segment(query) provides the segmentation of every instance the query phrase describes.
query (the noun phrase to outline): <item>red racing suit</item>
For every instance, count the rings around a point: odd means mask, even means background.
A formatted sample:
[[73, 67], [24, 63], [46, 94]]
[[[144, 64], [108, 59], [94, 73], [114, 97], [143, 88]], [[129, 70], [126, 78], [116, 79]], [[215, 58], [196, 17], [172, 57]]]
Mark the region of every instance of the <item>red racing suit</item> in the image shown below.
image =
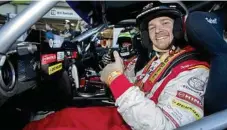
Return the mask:
[[[46, 130], [57, 130], [58, 128], [62, 128], [62, 130], [70, 130], [69, 128], [76, 130], [127, 130], [131, 129], [136, 130], [169, 129], [173, 129], [184, 125], [202, 118], [204, 114], [203, 113], [203, 96], [205, 92], [209, 71], [207, 63], [195, 60], [187, 60], [175, 66], [169, 74], [160, 81], [156, 81], [152, 78], [160, 74], [155, 74], [159, 68], [163, 66], [163, 62], [157, 57], [150, 65], [145, 67], [140, 73], [138, 79], [141, 78], [142, 87], [132, 83], [128, 79], [124, 74], [119, 76], [111, 83], [110, 88], [116, 100], [115, 104], [117, 108], [112, 107], [100, 108], [102, 107], [84, 108], [68, 108], [50, 115], [39, 121], [28, 124], [23, 130]], [[187, 47], [185, 50], [191, 51]], [[147, 69], [147, 71], [143, 71]]]

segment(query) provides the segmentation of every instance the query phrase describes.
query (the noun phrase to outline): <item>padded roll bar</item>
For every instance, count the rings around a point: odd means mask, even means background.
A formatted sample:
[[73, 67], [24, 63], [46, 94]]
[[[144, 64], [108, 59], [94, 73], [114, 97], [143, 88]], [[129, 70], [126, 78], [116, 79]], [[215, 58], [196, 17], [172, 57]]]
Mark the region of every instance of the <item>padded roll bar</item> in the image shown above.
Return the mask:
[[97, 27], [90, 30], [88, 30], [82, 34], [76, 37], [72, 40], [70, 41], [74, 43], [75, 42], [80, 42], [89, 37], [93, 35], [102, 30], [108, 26], [107, 24], [102, 24]]
[[181, 127], [176, 130], [221, 130], [227, 128], [227, 109], [222, 111], [221, 111], [217, 113], [211, 115], [203, 118], [202, 119], [189, 124]]
[[188, 11], [189, 13], [195, 11], [197, 11], [203, 8], [208, 5], [213, 4], [213, 1], [206, 1], [202, 2], [198, 4], [197, 4], [194, 6], [188, 9]]
[[11, 1], [0, 1], [0, 6], [6, 4], [10, 2]]
[[41, 18], [53, 7], [58, 3], [58, 1], [48, 0], [40, 0], [38, 1], [34, 1], [24, 10], [20, 13], [14, 18], [4, 25], [0, 30], [0, 52], [1, 54], [5, 54], [13, 43], [27, 30]]

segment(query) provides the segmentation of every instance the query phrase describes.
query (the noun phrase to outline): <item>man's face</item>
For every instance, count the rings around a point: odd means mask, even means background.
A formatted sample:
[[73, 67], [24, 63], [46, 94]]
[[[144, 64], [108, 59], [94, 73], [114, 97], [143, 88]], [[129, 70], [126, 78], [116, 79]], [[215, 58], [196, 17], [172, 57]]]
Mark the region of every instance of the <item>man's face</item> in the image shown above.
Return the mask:
[[150, 39], [155, 47], [161, 50], [169, 49], [169, 48], [171, 44], [173, 39], [173, 35], [172, 30], [173, 32], [173, 26], [174, 20], [168, 17], [162, 16], [164, 17], [159, 17], [151, 20], [148, 24], [149, 35]]

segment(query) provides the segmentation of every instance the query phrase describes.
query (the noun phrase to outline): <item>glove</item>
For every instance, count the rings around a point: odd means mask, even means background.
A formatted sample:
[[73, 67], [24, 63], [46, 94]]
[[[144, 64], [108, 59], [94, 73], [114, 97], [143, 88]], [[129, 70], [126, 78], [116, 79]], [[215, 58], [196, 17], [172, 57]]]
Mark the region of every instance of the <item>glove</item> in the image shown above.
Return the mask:
[[124, 68], [123, 60], [120, 57], [117, 51], [114, 51], [114, 56], [115, 62], [107, 65], [100, 73], [101, 75], [101, 81], [105, 82], [108, 85], [110, 85], [113, 80], [122, 74], [123, 74]]
[[109, 65], [112, 61], [111, 60], [111, 56], [107, 53], [108, 54], [104, 54], [102, 58], [102, 62], [104, 65], [105, 67], [108, 63]]

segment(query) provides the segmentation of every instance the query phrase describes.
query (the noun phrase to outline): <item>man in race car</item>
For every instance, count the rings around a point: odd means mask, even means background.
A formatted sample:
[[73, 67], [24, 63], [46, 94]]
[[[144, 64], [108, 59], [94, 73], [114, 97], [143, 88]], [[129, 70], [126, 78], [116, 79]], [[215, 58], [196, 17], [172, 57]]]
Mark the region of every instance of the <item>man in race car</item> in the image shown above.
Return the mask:
[[123, 73], [123, 65], [122, 60], [117, 52], [114, 53], [116, 62], [112, 64], [107, 65], [102, 72], [101, 79], [109, 85], [116, 100], [115, 104], [118, 108], [119, 112], [129, 126], [134, 129], [173, 129], [197, 120], [202, 118], [204, 114], [203, 111], [203, 95], [204, 95], [209, 73], [208, 63], [200, 61], [195, 58], [187, 58], [176, 64], [172, 67], [170, 71], [164, 71], [168, 68], [173, 65], [174, 58], [180, 60], [182, 56], [193, 53], [194, 49], [190, 46], [182, 42], [182, 36], [179, 31], [182, 31], [178, 24], [183, 24], [181, 8], [176, 5], [161, 5], [156, 6], [152, 3], [144, 7], [144, 8], [142, 13], [138, 15], [137, 20], [141, 30], [141, 35], [148, 35], [150, 39], [150, 42], [144, 43], [146, 47], [151, 45], [156, 54], [144, 68], [141, 72], [137, 73], [137, 81], [134, 85], [130, 83]]
[[117, 113], [115, 108], [108, 107], [104, 108], [99, 107], [78, 109], [80, 108], [69, 108], [48, 116], [47, 118], [38, 122], [34, 122], [28, 125], [25, 130], [33, 129], [34, 130], [40, 130], [45, 128], [49, 128], [55, 130], [58, 128], [70, 128], [78, 130], [91, 129], [104, 130], [108, 129], [113, 130], [127, 130], [132, 129], [136, 130], [169, 129], [174, 129], [202, 118], [204, 114], [203, 111], [203, 96], [205, 92], [209, 71], [209, 67], [207, 63], [188, 56], [193, 55], [194, 49], [190, 46], [183, 43], [177, 35], [180, 33], [176, 31], [178, 26], [176, 25], [182, 17], [181, 9], [178, 5], [172, 5], [165, 4], [156, 6], [152, 3], [143, 8], [142, 14], [139, 14], [137, 18], [141, 31], [141, 35], [149, 36], [149, 42], [145, 43], [143, 41], [144, 46], [151, 47], [155, 50], [156, 54], [141, 71], [137, 73], [137, 80], [134, 84], [130, 82], [123, 73], [124, 71], [124, 66], [123, 61], [117, 52], [114, 52], [115, 62], [107, 65], [101, 73], [101, 80], [108, 84], [116, 101], [115, 104], [117, 107]]

